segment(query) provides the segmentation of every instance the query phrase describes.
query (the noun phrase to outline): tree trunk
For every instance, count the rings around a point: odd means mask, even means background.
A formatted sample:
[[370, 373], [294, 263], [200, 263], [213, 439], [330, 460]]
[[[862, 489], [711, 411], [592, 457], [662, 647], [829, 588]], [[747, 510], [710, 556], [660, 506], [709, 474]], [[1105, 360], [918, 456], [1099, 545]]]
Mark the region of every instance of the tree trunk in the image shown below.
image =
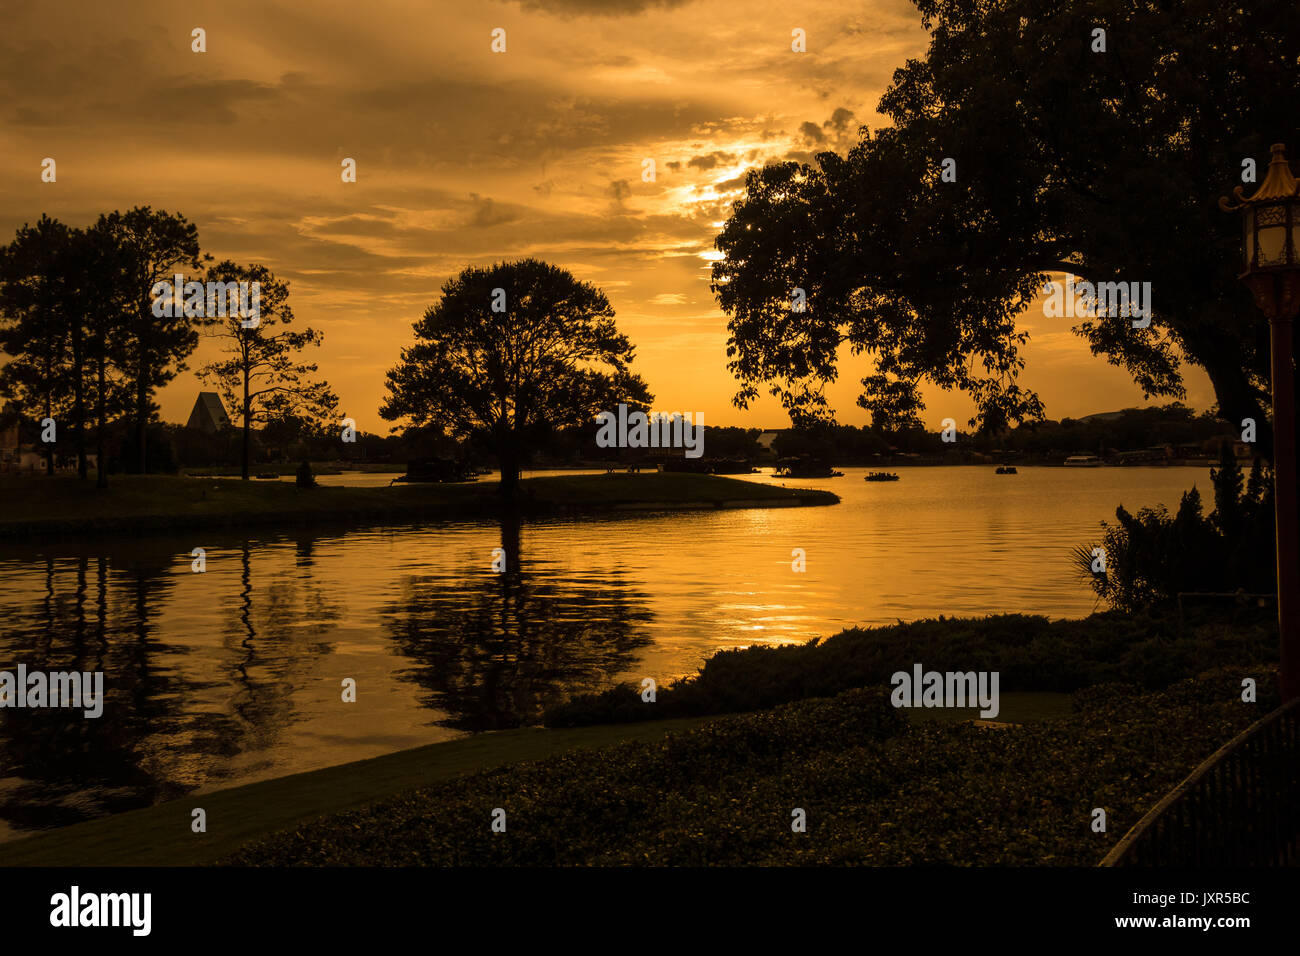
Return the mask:
[[85, 360], [81, 324], [80, 320], [73, 323], [73, 370], [75, 446], [77, 456], [78, 478], [85, 481], [88, 474], [86, 443]]
[[243, 386], [243, 424], [242, 447], [242, 465], [241, 470], [242, 480], [249, 481], [250, 439], [250, 416], [249, 379], [247, 367], [245, 368]]
[[105, 457], [105, 422], [106, 414], [105, 405], [106, 381], [105, 360], [101, 357], [97, 364], [97, 412], [96, 416], [97, 430], [96, 440], [97, 446], [97, 489], [106, 489], [108, 485]]
[[[47, 453], [47, 459], [46, 463], [47, 477], [52, 477], [54, 473], [54, 454], [56, 442], [42, 442], [46, 445]], [[52, 419], [52, 412], [51, 403], [47, 400], [45, 421]], [[44, 422], [40, 427], [44, 432]]]
[[503, 438], [498, 440], [498, 457], [500, 465], [501, 475], [499, 491], [504, 501], [512, 506], [517, 500], [519, 484], [519, 471], [520, 457], [517, 448], [512, 440], [508, 438]]
[[80, 366], [77, 371], [77, 383], [75, 387], [74, 404], [74, 413], [76, 433], [75, 442], [79, 480], [85, 480], [88, 475], [88, 467], [86, 447], [85, 428], [86, 409], [85, 404], [84, 386]]
[[147, 460], [146, 439], [147, 417], [146, 411], [147, 405], [144, 362], [142, 357], [137, 370], [139, 377], [137, 386], [136, 403], [136, 426], [138, 450], [138, 470], [141, 475], [147, 473]]

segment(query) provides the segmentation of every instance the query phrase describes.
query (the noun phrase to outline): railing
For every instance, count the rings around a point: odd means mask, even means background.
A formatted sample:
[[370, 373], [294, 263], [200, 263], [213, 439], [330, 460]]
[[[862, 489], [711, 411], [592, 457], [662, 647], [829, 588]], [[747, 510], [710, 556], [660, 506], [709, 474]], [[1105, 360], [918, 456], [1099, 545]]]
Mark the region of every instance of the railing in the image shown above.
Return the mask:
[[1261, 718], [1211, 756], [1145, 815], [1106, 856], [1100, 866], [1285, 866], [1300, 863], [1300, 698]]

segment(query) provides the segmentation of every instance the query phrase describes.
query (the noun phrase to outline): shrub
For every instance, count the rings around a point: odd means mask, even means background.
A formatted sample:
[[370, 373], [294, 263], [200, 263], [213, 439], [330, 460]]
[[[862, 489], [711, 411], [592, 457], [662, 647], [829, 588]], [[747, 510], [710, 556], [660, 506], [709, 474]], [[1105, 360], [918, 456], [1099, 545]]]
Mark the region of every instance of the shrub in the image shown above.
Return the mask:
[[[222, 863], [238, 865], [915, 865], [1094, 865], [1149, 808], [1221, 745], [1265, 713], [1278, 699], [1269, 669], [1238, 669], [1206, 674], [1154, 694], [1126, 685], [1100, 686], [1078, 696], [1075, 715], [992, 732], [964, 723], [908, 722], [889, 706], [883, 690], [860, 690], [755, 714], [724, 718], [654, 741], [575, 750], [548, 759], [474, 774], [317, 820], [247, 846]], [[1260, 703], [1244, 705], [1239, 696], [1242, 676], [1259, 679]], [[507, 832], [491, 834], [487, 822], [496, 806], [507, 810]], [[1088, 825], [1093, 806], [1107, 809], [1107, 833], [1093, 833]], [[807, 833], [790, 831], [794, 807], [807, 812]]]
[[1177, 512], [1172, 516], [1162, 507], [1141, 509], [1135, 517], [1121, 506], [1116, 510], [1117, 525], [1104, 524], [1100, 546], [1105, 556], [1105, 570], [1093, 573], [1094, 545], [1075, 548], [1075, 562], [1096, 594], [1114, 609], [1131, 612], [1173, 601], [1179, 593], [1239, 591], [1265, 593], [1275, 590], [1273, 511], [1271, 483], [1257, 458], [1246, 483], [1228, 444], [1223, 444], [1220, 468], [1210, 470], [1216, 506], [1208, 518], [1202, 515], [1201, 495], [1195, 487], [1183, 495]]
[[892, 674], [919, 663], [932, 670], [997, 670], [1002, 691], [1070, 691], [1095, 684], [1123, 680], [1156, 689], [1212, 666], [1277, 659], [1276, 623], [1272, 612], [1249, 607], [1227, 613], [1201, 608], [1191, 611], [1181, 626], [1177, 616], [1158, 610], [1132, 615], [1107, 611], [1082, 620], [1049, 621], [1046, 617], [1014, 614], [975, 619], [942, 618], [875, 628], [846, 630], [828, 639], [799, 645], [752, 647], [718, 652], [706, 661], [698, 673], [658, 689], [654, 704], [642, 702], [637, 686], [624, 685], [599, 693], [578, 696], [546, 711], [543, 722], [554, 728], [755, 710], [805, 698], [832, 696], [852, 687], [887, 686]]

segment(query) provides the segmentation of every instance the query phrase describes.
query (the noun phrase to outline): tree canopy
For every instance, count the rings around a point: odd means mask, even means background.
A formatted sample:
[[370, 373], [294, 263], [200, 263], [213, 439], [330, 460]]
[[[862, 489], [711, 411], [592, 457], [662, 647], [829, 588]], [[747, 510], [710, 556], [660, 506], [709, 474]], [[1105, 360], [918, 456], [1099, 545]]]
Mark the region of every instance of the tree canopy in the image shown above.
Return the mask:
[[402, 351], [401, 362], [387, 374], [388, 396], [379, 412], [387, 420], [407, 419], [417, 426], [433, 426], [457, 439], [486, 438], [493, 444], [500, 462], [503, 493], [513, 496], [522, 462], [543, 435], [591, 421], [599, 411], [612, 409], [619, 401], [643, 407], [652, 400], [644, 382], [629, 369], [635, 353], [629, 338], [617, 330], [612, 307], [603, 292], [554, 265], [532, 258], [480, 268], [469, 267], [443, 284], [441, 297], [414, 326], [416, 343]]
[[222, 341], [224, 357], [203, 367], [197, 374], [202, 380], [215, 383], [226, 406], [239, 416], [242, 430], [241, 475], [246, 481], [249, 477], [251, 432], [253, 425], [274, 422], [295, 427], [317, 427], [334, 416], [339, 400], [325, 381], [312, 380], [319, 366], [299, 361], [298, 353], [309, 346], [320, 346], [324, 334], [312, 328], [290, 329], [294, 317], [288, 303], [289, 283], [276, 278], [265, 266], [255, 264], [242, 267], [227, 259], [208, 270], [207, 281], [225, 284], [244, 282], [259, 289], [257, 315], [250, 318], [228, 308], [224, 316], [207, 315], [202, 324], [215, 330], [215, 337]]
[[[1300, 8], [1290, 5], [1241, 6], [1213, 0], [915, 0], [932, 40], [926, 56], [899, 67], [879, 107], [894, 125], [862, 134], [847, 156], [825, 151], [812, 163], [784, 162], [753, 171], [715, 245], [725, 256], [714, 264], [714, 290], [730, 320], [729, 366], [741, 384], [734, 403], [745, 408], [764, 386], [783, 401], [794, 420], [830, 418], [823, 387], [837, 377], [837, 352], [843, 346], [874, 361], [858, 400], [878, 425], [916, 426], [923, 406], [918, 389], [924, 382], [968, 392], [978, 408], [974, 425], [997, 428], [1042, 416], [1042, 402], [1019, 381], [1026, 335], [1016, 321], [1051, 273], [1069, 272], [1090, 281], [1150, 281], [1154, 298], [1150, 327], [1134, 328], [1129, 318], [1089, 318], [1073, 326], [1097, 355], [1128, 370], [1147, 396], [1183, 397], [1182, 362], [1205, 369], [1225, 418], [1256, 418], [1266, 448], [1268, 329], [1239, 282], [1240, 223], [1217, 208], [1217, 199], [1242, 181], [1243, 159], [1254, 158], [1261, 181], [1271, 142], [1290, 139], [1296, 149], [1300, 98]], [[791, 309], [796, 287], [806, 292], [806, 311]], [[945, 158], [955, 160], [955, 182], [941, 176]], [[1104, 30], [1104, 52], [1098, 51], [1096, 29]]]

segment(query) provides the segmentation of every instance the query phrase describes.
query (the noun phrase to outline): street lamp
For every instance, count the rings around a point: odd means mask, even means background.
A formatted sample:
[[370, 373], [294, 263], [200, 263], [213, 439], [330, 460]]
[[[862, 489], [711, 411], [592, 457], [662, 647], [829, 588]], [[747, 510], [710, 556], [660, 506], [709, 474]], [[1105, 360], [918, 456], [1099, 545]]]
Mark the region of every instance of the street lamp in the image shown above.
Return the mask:
[[1284, 703], [1300, 696], [1300, 526], [1297, 522], [1297, 490], [1293, 345], [1293, 321], [1300, 310], [1300, 185], [1290, 172], [1283, 144], [1273, 144], [1267, 176], [1253, 196], [1246, 197], [1240, 185], [1233, 191], [1239, 202], [1234, 206], [1225, 196], [1218, 201], [1222, 211], [1243, 211], [1244, 271], [1238, 278], [1251, 290], [1258, 308], [1269, 318], [1271, 337], [1271, 373], [1274, 444], [1275, 520], [1277, 559], [1277, 582], [1281, 651], [1281, 689]]

